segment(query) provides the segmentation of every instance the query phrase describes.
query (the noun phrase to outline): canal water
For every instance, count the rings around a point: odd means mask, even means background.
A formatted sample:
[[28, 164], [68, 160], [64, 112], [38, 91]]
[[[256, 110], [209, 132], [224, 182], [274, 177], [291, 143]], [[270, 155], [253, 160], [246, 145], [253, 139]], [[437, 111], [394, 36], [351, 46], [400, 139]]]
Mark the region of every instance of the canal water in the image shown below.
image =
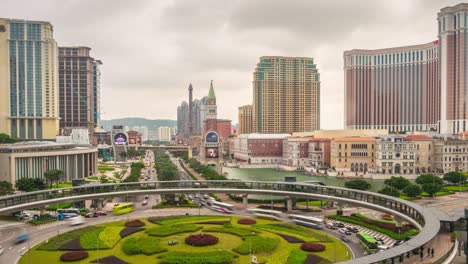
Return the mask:
[[[284, 181], [286, 176], [296, 176], [296, 179], [298, 182], [303, 181], [318, 181], [322, 182], [327, 185], [332, 186], [343, 187], [347, 179], [343, 179], [334, 177], [313, 176], [303, 175], [299, 173], [295, 172], [285, 172], [279, 171], [272, 169], [263, 169], [231, 168], [223, 167], [223, 172], [228, 172], [227, 178], [232, 179], [237, 179], [249, 181]], [[372, 185], [370, 191], [376, 192], [384, 187], [384, 180], [380, 180], [364, 179]]]

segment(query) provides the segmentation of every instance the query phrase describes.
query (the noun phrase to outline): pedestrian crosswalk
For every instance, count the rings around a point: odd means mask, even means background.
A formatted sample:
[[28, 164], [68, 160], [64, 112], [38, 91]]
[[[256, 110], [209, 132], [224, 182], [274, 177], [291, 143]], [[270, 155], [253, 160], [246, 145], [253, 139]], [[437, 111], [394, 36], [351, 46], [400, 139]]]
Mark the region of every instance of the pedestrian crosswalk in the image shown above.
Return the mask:
[[358, 232], [363, 232], [367, 233], [372, 236], [382, 239], [382, 240], [386, 246], [391, 247], [396, 243], [396, 240], [393, 239], [384, 234], [378, 232], [358, 225], [352, 225], [348, 223], [340, 221], [333, 221], [335, 222], [339, 222], [344, 224], [346, 228], [348, 226], [357, 228], [360, 231]]

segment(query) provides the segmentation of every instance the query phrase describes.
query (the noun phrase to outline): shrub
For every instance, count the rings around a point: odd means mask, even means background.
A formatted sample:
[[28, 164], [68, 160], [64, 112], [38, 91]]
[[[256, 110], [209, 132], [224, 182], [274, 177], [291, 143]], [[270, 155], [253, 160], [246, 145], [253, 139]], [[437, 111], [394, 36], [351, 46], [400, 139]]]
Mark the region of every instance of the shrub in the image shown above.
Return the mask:
[[164, 216], [162, 217], [149, 217], [148, 220], [152, 223], [162, 225], [169, 225], [200, 221], [211, 220], [223, 221], [227, 221], [230, 219], [222, 216], [183, 216], [185, 217], [177, 216]]
[[207, 221], [203, 222], [198, 222], [195, 224], [199, 224], [214, 225], [225, 225], [230, 223], [230, 221]]
[[126, 239], [122, 245], [122, 250], [125, 254], [130, 255], [142, 254], [149, 255], [155, 254], [167, 251], [168, 250], [164, 248], [159, 245], [160, 241], [158, 238], [150, 237], [140, 237], [138, 238], [130, 238]]
[[80, 243], [83, 248], [84, 249], [89, 250], [93, 250], [97, 248], [102, 249], [109, 249], [110, 247], [105, 244], [99, 239], [99, 235], [104, 229], [104, 227], [97, 227], [97, 228], [91, 231], [87, 232], [80, 236]]
[[270, 231], [270, 230], [289, 233], [298, 235], [310, 238], [324, 242], [331, 242], [330, 238], [325, 234], [321, 232], [317, 232], [316, 230], [305, 227], [287, 223], [282, 223], [278, 224], [257, 224], [256, 227], [262, 229]]
[[111, 255], [112, 256], [109, 256], [102, 258], [91, 261], [89, 262], [93, 263], [110, 264], [128, 264], [130, 263], [126, 262], [115, 256]]
[[251, 236], [246, 238], [240, 246], [232, 250], [242, 255], [246, 255], [250, 253], [251, 251], [257, 253], [267, 252], [271, 252], [277, 247], [279, 243], [279, 239], [272, 238], [259, 236]]
[[127, 222], [125, 223], [125, 227], [141, 227], [145, 225], [145, 223], [140, 220], [132, 220], [134, 221]]
[[167, 253], [160, 257], [161, 263], [170, 264], [220, 264], [233, 263], [237, 256], [231, 252], [222, 250], [223, 251], [199, 252], [181, 252], [175, 251]]
[[160, 227], [156, 227], [148, 229], [145, 231], [148, 235], [153, 236], [155, 236], [164, 237], [181, 233], [190, 232], [194, 232], [199, 230], [203, 228], [202, 227], [191, 224], [177, 224], [175, 225], [171, 225]]
[[232, 234], [238, 236], [242, 238], [243, 237], [255, 235], [259, 232], [254, 232], [254, 230], [245, 228], [234, 227], [224, 226], [222, 227], [214, 227], [204, 230], [207, 232], [212, 232], [225, 233]]
[[421, 194], [422, 190], [421, 189], [418, 185], [412, 184], [408, 184], [402, 191], [403, 193], [410, 197], [416, 197]]
[[212, 235], [208, 234], [195, 234], [197, 235], [192, 235], [188, 236], [185, 240], [185, 244], [186, 243], [193, 246], [207, 246], [217, 244], [219, 240], [218, 238]]
[[256, 220], [254, 219], [249, 219], [245, 218], [247, 219], [240, 219], [236, 222], [239, 224], [246, 225], [251, 225], [256, 224]]
[[112, 248], [118, 243], [121, 238], [119, 234], [120, 232], [123, 228], [121, 227], [106, 227], [104, 230], [99, 233], [99, 240], [101, 240], [108, 248]]
[[60, 260], [64, 262], [70, 262], [79, 261], [88, 258], [89, 255], [88, 252], [84, 251], [76, 251], [72, 252], [67, 252], [63, 254], [60, 256]]
[[357, 179], [353, 179], [355, 180], [349, 180], [345, 182], [345, 187], [347, 188], [361, 190], [366, 190], [370, 189], [371, 185], [370, 183], [365, 180]]
[[301, 245], [301, 249], [308, 252], [321, 252], [325, 250], [325, 245], [320, 244], [316, 243], [306, 242]]
[[137, 232], [144, 230], [144, 228], [132, 227], [127, 227], [120, 231], [120, 234], [119, 234], [121, 238], [125, 238], [125, 237]]

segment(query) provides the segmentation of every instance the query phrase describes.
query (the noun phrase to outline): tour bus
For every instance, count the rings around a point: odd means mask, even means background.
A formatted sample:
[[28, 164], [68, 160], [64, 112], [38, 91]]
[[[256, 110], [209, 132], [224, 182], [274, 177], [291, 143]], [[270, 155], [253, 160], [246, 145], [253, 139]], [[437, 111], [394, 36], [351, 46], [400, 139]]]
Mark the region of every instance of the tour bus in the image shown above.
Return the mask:
[[283, 212], [272, 210], [261, 209], [255, 208], [249, 208], [248, 211], [258, 217], [267, 218], [271, 219], [280, 220], [282, 213]]
[[65, 218], [75, 217], [80, 215], [80, 210], [76, 208], [69, 208], [65, 209], [56, 209], [57, 217], [61, 214]]
[[226, 203], [214, 201], [211, 201], [211, 208], [216, 211], [225, 213], [230, 214], [232, 214], [235, 208], [233, 205]]
[[372, 236], [364, 232], [360, 232], [357, 234], [356, 235], [359, 240], [359, 242], [364, 249], [370, 254], [375, 253], [379, 251], [378, 244], [377, 240]]
[[129, 213], [134, 211], [134, 204], [132, 203], [122, 203], [113, 207], [113, 212], [115, 215], [119, 215]]
[[298, 225], [300, 225], [313, 228], [316, 229], [322, 229], [323, 227], [324, 220], [316, 217], [307, 216], [297, 215], [293, 215], [291, 214], [287, 216], [291, 219], [293, 219], [293, 222], [297, 224]]

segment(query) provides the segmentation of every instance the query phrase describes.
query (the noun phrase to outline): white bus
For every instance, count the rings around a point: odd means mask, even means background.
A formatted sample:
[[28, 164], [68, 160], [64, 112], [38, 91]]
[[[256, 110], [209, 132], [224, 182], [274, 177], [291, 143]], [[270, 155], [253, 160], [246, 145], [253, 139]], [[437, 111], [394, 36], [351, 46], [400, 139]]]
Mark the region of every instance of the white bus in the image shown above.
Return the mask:
[[255, 208], [250, 208], [252, 209], [248, 209], [248, 211], [258, 217], [271, 219], [280, 220], [282, 214], [284, 214], [280, 211], [272, 210], [261, 209]]
[[294, 220], [293, 221], [293, 222], [299, 225], [300, 225], [313, 228], [316, 229], [321, 229], [323, 228], [324, 220], [320, 218], [308, 216], [296, 215], [289, 215], [288, 217]]
[[210, 205], [211, 203], [211, 208], [216, 211], [229, 214], [232, 214], [235, 208], [233, 205], [226, 203], [214, 201], [209, 201]]
[[80, 215], [80, 213], [79, 209], [73, 208], [69, 208], [65, 209], [58, 209], [56, 210], [57, 216], [61, 214], [66, 218], [68, 218], [78, 216]]

